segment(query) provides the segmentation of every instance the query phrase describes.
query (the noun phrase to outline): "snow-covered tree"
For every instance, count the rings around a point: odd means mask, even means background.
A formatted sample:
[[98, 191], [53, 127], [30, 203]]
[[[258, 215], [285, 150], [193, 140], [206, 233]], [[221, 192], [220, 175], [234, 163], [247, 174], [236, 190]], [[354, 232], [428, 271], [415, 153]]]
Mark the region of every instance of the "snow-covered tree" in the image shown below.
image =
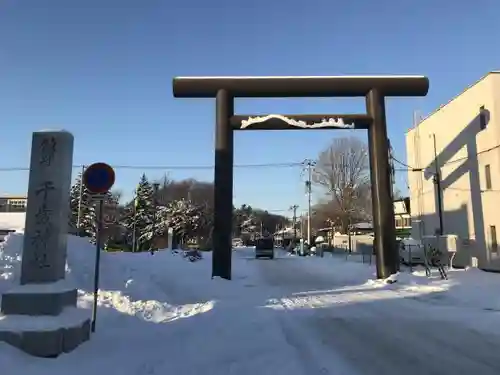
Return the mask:
[[150, 240], [154, 236], [165, 236], [170, 227], [178, 238], [182, 241], [194, 239], [205, 239], [210, 236], [212, 222], [211, 215], [207, 215], [207, 208], [203, 205], [195, 205], [192, 201], [184, 199], [173, 201], [158, 209], [155, 221], [149, 224], [141, 237], [144, 241]]
[[[90, 237], [93, 242], [95, 240], [97, 229], [97, 209], [99, 201], [94, 199], [90, 193], [82, 183], [82, 175], [80, 172], [71, 188], [70, 193], [70, 212], [69, 225], [72, 230], [78, 233], [82, 236]], [[117, 216], [118, 198], [114, 196], [110, 191], [104, 195], [103, 216], [103, 229], [106, 229], [115, 224], [118, 220]]]
[[125, 215], [121, 221], [127, 231], [129, 242], [132, 242], [134, 237], [136, 238], [138, 249], [144, 249], [149, 247], [149, 241], [152, 239], [144, 236], [145, 233], [148, 227], [154, 220], [155, 215], [154, 198], [154, 190], [146, 175], [143, 174], [136, 189], [134, 201], [132, 203], [128, 208]]
[[250, 216], [243, 220], [241, 224], [241, 232], [252, 233], [256, 232], [258, 228], [258, 224], [256, 219], [254, 215], [250, 215]]
[[233, 231], [233, 235], [240, 236], [244, 233], [252, 233], [256, 231], [259, 224], [253, 211], [254, 211], [252, 207], [244, 204], [239, 208], [233, 209], [233, 224], [234, 228]]
[[72, 230], [84, 235], [88, 235], [92, 232], [90, 229], [92, 225], [89, 218], [94, 216], [94, 208], [87, 193], [87, 189], [82, 184], [82, 173], [79, 173], [70, 191], [70, 214], [69, 223]]

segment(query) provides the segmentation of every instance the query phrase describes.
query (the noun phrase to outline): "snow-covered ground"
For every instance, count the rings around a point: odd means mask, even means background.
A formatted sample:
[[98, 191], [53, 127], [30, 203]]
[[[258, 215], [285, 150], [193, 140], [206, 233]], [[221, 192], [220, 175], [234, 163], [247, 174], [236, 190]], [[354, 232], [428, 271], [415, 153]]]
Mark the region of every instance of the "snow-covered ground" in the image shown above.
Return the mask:
[[23, 212], [0, 212], [0, 229], [5, 230], [14, 230], [23, 229], [25, 224], [26, 214]]
[[[381, 374], [500, 374], [498, 351], [500, 344], [500, 275], [484, 273], [478, 270], [452, 271], [448, 281], [425, 277], [423, 271], [398, 275], [398, 283], [390, 284], [375, 280], [373, 266], [327, 256], [323, 258], [289, 256], [281, 252], [275, 260], [255, 260], [251, 248], [237, 248], [233, 254], [233, 281], [211, 279], [211, 255], [205, 252], [203, 260], [192, 263], [172, 251], [164, 250], [155, 254], [103, 253], [102, 260], [97, 331], [90, 340], [75, 351], [55, 359], [32, 358], [0, 342], [0, 373], [7, 375], [109, 374], [236, 374], [240, 375]], [[83, 239], [69, 236], [67, 276], [80, 290], [79, 304], [91, 314], [94, 249]], [[17, 232], [8, 237], [0, 254], [0, 292], [8, 289], [17, 281], [23, 235]]]

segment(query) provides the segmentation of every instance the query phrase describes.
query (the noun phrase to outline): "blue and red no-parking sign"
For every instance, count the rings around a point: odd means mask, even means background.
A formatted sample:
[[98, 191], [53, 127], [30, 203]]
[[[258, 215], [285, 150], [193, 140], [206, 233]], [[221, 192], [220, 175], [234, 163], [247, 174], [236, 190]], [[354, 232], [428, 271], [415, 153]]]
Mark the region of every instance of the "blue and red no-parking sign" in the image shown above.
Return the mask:
[[95, 194], [103, 194], [108, 192], [115, 183], [115, 173], [112, 167], [105, 163], [98, 162], [100, 163], [95, 163], [86, 168], [84, 172], [82, 177], [82, 181], [85, 186], [90, 193]]

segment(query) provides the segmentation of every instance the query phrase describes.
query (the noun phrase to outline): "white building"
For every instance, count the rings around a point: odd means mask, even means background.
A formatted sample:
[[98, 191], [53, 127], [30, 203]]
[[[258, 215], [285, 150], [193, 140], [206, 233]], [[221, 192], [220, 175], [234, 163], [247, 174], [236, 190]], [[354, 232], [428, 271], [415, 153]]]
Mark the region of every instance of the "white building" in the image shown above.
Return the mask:
[[412, 226], [411, 221], [410, 198], [404, 198], [395, 200], [394, 201], [395, 224], [396, 234], [399, 236], [404, 236], [411, 235], [411, 230]]
[[20, 196], [2, 195], [0, 198], [0, 212], [25, 212], [27, 204], [27, 196]]
[[[467, 265], [477, 263], [480, 268], [500, 269], [500, 262], [497, 233], [500, 229], [500, 72], [491, 72], [424, 119], [406, 134], [407, 162], [413, 169], [408, 174], [409, 179], [412, 219], [412, 237], [419, 239], [425, 236], [434, 235], [440, 231], [440, 210], [442, 221], [442, 233], [455, 235], [459, 237], [456, 264]], [[439, 194], [442, 202], [439, 208]], [[439, 180], [440, 190], [436, 185]]]

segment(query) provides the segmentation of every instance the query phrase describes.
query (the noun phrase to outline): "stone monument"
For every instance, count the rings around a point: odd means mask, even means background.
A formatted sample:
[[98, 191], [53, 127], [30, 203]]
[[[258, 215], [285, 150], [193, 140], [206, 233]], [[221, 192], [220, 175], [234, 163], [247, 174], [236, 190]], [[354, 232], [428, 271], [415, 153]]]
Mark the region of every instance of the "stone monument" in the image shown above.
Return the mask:
[[90, 319], [88, 311], [76, 308], [77, 290], [65, 280], [65, 274], [69, 210], [69, 195], [71, 184], [74, 139], [71, 133], [64, 131], [41, 131], [33, 133], [30, 166], [27, 207], [20, 279], [20, 284], [3, 294], [1, 301], [0, 320], [0, 341], [4, 341], [30, 354], [41, 357], [54, 357], [64, 352], [69, 352], [88, 339], [90, 334]]

